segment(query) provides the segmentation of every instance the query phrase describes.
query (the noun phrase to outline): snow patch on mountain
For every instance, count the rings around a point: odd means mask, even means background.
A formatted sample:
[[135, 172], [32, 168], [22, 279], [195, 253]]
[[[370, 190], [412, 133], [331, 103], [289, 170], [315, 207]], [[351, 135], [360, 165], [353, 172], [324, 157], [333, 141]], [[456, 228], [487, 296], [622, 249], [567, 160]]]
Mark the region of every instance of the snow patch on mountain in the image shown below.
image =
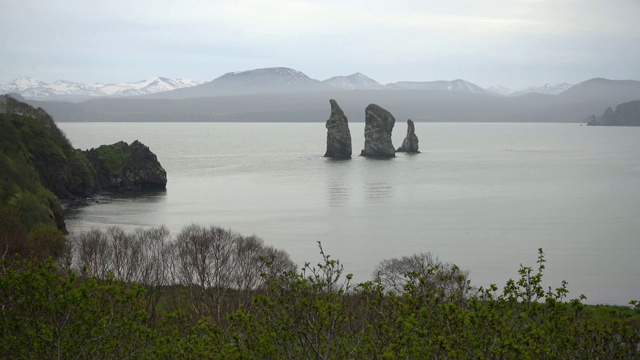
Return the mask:
[[4, 94], [9, 93], [16, 93], [26, 98], [69, 97], [124, 96], [143, 95], [161, 92], [198, 85], [198, 81], [183, 79], [171, 79], [163, 77], [157, 77], [136, 82], [123, 82], [112, 84], [95, 83], [89, 84], [77, 83], [65, 80], [58, 80], [53, 83], [48, 83], [29, 78], [29, 77], [22, 76], [5, 85], [0, 85], [0, 93]]
[[457, 92], [461, 92], [481, 94], [490, 94], [490, 92], [479, 86], [461, 79], [457, 79], [452, 81], [432, 81], [424, 82], [404, 81], [387, 84], [385, 88], [399, 90], [435, 90]]
[[498, 85], [494, 86], [487, 88], [487, 92], [488, 91], [496, 95], [507, 96], [515, 92], [511, 89], [504, 86]]
[[551, 95], [555, 95], [559, 94], [573, 86], [567, 83], [562, 83], [560, 84], [547, 84], [540, 86], [534, 86], [528, 87], [519, 91], [512, 92], [509, 96], [518, 96], [527, 94], [532, 93], [537, 93]]

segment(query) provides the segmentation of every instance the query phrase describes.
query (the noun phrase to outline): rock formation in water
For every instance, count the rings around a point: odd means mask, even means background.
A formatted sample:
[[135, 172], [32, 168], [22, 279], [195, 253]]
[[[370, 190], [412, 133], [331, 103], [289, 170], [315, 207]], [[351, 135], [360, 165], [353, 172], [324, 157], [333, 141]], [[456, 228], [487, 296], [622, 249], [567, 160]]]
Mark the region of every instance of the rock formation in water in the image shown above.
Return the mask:
[[616, 126], [640, 126], [640, 100], [633, 101], [624, 103], [617, 105], [614, 112], [611, 107], [606, 109], [602, 116], [598, 117], [592, 116], [586, 125]]
[[361, 153], [361, 156], [378, 157], [395, 157], [395, 148], [392, 143], [391, 135], [395, 122], [395, 118], [386, 110], [375, 104], [370, 104], [365, 110], [365, 143], [364, 148]]
[[407, 129], [407, 134], [402, 144], [402, 146], [397, 149], [397, 152], [420, 153], [418, 143], [418, 139], [415, 133], [414, 123], [410, 118], [407, 121], [408, 128]]
[[159, 189], [165, 189], [167, 181], [166, 172], [158, 161], [156, 155], [151, 152], [148, 147], [136, 140], [130, 145], [123, 141], [110, 145], [105, 145], [87, 151], [86, 155], [96, 171], [98, 182], [101, 188], [105, 190]]
[[334, 99], [330, 99], [331, 110], [331, 114], [329, 118], [326, 122], [327, 134], [327, 149], [324, 156], [339, 159], [350, 159], [352, 154], [352, 148], [351, 137], [347, 118], [337, 103]]

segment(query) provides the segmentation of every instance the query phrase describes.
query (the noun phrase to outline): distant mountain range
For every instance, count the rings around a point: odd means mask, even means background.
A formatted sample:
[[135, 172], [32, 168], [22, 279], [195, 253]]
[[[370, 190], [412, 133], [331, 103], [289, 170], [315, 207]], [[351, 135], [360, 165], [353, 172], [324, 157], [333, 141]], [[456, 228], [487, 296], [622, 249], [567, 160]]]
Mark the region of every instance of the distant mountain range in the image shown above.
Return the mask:
[[347, 76], [336, 76], [323, 81], [313, 79], [301, 72], [289, 68], [277, 67], [227, 73], [211, 81], [188, 88], [179, 89], [167, 92], [152, 94], [149, 98], [180, 99], [198, 97], [245, 95], [252, 94], [281, 93], [294, 93], [320, 91], [351, 90], [419, 90], [455, 92], [492, 95], [497, 96], [518, 96], [530, 93], [557, 94], [567, 89], [570, 84], [548, 85], [537, 87], [531, 87], [515, 92], [502, 86], [500, 91], [486, 89], [462, 79], [458, 79], [451, 81], [401, 81], [383, 85], [361, 73], [357, 73]]
[[44, 99], [45, 100], [74, 98], [105, 97], [109, 96], [118, 97], [145, 95], [199, 85], [197, 81], [181, 79], [171, 79], [163, 77], [157, 77], [130, 83], [123, 82], [112, 84], [104, 84], [100, 83], [88, 84], [79, 83], [63, 80], [59, 80], [53, 83], [48, 83], [32, 79], [28, 77], [20, 77], [5, 85], [0, 85], [0, 94], [12, 93], [21, 95], [26, 98]]
[[[585, 122], [588, 117], [616, 104], [640, 99], [640, 81], [624, 80], [592, 79], [575, 85], [556, 95], [533, 93], [517, 96], [499, 96], [481, 91], [465, 82], [436, 83], [395, 83], [399, 87], [404, 86], [410, 89], [371, 88], [373, 84], [360, 75], [332, 80], [348, 89], [340, 89], [310, 78], [295, 70], [279, 68], [267, 70], [225, 74], [216, 80], [195, 86], [147, 95], [126, 97], [93, 98], [85, 101], [45, 101], [25, 99], [31, 105], [45, 109], [58, 121], [91, 121], [114, 122], [161, 121], [184, 122], [188, 121], [269, 122], [324, 122], [329, 114], [329, 99], [336, 99], [351, 122], [364, 121], [363, 112], [367, 105], [375, 103], [390, 111], [398, 121], [457, 122]], [[351, 88], [363, 82], [367, 84], [368, 89]], [[432, 86], [436, 90], [424, 90]]]
[[533, 86], [517, 91], [501, 86], [495, 86], [486, 89], [462, 79], [450, 81], [401, 81], [384, 85], [358, 72], [348, 76], [336, 76], [323, 81], [313, 79], [301, 72], [290, 68], [277, 67], [227, 73], [211, 81], [202, 83], [197, 81], [159, 77], [131, 83], [124, 82], [112, 84], [104, 84], [100, 83], [86, 84], [60, 80], [53, 83], [48, 83], [25, 77], [20, 77], [5, 85], [0, 85], [0, 93], [14, 93], [30, 99], [47, 100], [83, 100], [96, 97], [121, 97], [138, 96], [156, 98], [168, 98], [175, 99], [199, 97], [242, 95], [268, 93], [293, 93], [314, 91], [351, 90], [416, 90], [443, 91], [506, 96], [520, 96], [533, 93], [556, 95], [568, 89], [572, 85], [565, 83], [553, 85]]

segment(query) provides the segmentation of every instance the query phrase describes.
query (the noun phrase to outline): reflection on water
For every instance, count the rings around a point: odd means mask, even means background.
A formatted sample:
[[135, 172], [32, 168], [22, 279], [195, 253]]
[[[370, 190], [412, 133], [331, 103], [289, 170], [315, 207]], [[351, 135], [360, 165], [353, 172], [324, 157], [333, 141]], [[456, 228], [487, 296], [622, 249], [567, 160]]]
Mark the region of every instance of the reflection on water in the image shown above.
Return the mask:
[[117, 193], [99, 193], [85, 200], [71, 203], [65, 206], [65, 218], [68, 225], [68, 229], [71, 233], [88, 230], [92, 228], [103, 228], [113, 225], [121, 226], [127, 230], [147, 226], [157, 226], [157, 220], [163, 208], [162, 204], [166, 202], [166, 190], [152, 190], [147, 191], [132, 191]]
[[327, 183], [327, 191], [328, 195], [327, 198], [328, 202], [328, 206], [333, 207], [343, 207], [348, 205], [351, 191], [350, 187], [340, 183]]
[[365, 194], [366, 199], [372, 201], [376, 201], [384, 199], [394, 197], [394, 188], [392, 183], [388, 182], [377, 182], [375, 181], [366, 183], [364, 188]]

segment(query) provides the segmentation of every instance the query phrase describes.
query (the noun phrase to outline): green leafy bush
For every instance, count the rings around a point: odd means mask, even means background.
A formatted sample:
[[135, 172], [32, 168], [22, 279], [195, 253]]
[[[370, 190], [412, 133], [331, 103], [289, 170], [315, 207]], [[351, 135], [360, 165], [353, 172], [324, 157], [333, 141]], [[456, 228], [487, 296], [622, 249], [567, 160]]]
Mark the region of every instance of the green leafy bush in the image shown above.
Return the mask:
[[[521, 266], [515, 279], [509, 280], [501, 290], [496, 285], [465, 292], [450, 284], [468, 284], [465, 273], [454, 266], [428, 267], [422, 272], [412, 268], [403, 275], [402, 288], [388, 288], [380, 277], [354, 286], [340, 261], [332, 259], [320, 246], [321, 261], [314, 266], [307, 263], [300, 269], [290, 268], [282, 255], [274, 256], [257, 242], [224, 229], [190, 225], [173, 240], [166, 229], [150, 229], [127, 233], [118, 228], [89, 231], [73, 241], [66, 266], [52, 262], [0, 261], [0, 358], [39, 358], [234, 359], [637, 359], [640, 355], [640, 308], [607, 307], [583, 305], [583, 296], [569, 300], [566, 281], [555, 289], [543, 287], [545, 255], [540, 249], [536, 268]], [[52, 235], [44, 227], [30, 236], [38, 242]], [[237, 271], [239, 266], [247, 266], [251, 271], [242, 275]], [[249, 281], [250, 287], [243, 281], [256, 276], [262, 280]], [[228, 279], [245, 279], [239, 283]]]

